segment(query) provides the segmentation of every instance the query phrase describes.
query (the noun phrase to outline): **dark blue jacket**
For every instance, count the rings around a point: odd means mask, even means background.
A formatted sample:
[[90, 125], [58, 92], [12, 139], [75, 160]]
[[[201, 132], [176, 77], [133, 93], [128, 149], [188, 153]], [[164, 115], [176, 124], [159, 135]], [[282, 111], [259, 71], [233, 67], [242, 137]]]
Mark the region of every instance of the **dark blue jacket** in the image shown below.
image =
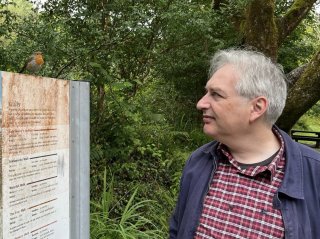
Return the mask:
[[[285, 154], [286, 160], [285, 175], [282, 183], [274, 197], [273, 206], [281, 210], [284, 222], [285, 232], [285, 239], [320, 239], [320, 154], [308, 147], [295, 142], [285, 132], [281, 131], [280, 132], [285, 142]], [[193, 152], [186, 164], [182, 175], [180, 187], [180, 192], [176, 208], [170, 221], [170, 239], [192, 239], [197, 228], [199, 219], [201, 215], [204, 198], [209, 188], [210, 183], [217, 166], [217, 155], [215, 154], [217, 143], [214, 141], [203, 146]]]

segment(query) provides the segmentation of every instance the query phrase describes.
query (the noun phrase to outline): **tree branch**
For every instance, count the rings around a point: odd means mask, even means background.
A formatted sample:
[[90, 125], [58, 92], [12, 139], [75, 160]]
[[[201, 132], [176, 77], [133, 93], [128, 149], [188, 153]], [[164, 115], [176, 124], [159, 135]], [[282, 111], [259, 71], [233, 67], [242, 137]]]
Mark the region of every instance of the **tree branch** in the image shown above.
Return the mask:
[[287, 12], [282, 18], [278, 19], [278, 24], [279, 42], [279, 46], [283, 41], [299, 24], [306, 16], [312, 8], [312, 7], [317, 0], [295, 0], [294, 2], [288, 10]]
[[294, 85], [290, 88], [285, 108], [282, 114], [278, 120], [277, 125], [282, 129], [288, 132], [294, 125], [299, 118], [320, 99], [320, 49], [314, 56], [311, 61], [307, 64]]
[[290, 89], [296, 82], [301, 76], [306, 68], [308, 67], [308, 64], [304, 64], [304, 65], [298, 67], [293, 70], [287, 74], [286, 73], [288, 88]]

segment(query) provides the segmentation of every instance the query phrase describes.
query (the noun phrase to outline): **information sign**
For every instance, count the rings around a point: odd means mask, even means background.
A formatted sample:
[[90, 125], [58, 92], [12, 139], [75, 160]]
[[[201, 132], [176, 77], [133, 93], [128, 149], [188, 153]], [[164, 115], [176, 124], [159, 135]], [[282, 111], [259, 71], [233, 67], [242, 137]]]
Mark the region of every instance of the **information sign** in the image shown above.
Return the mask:
[[58, 239], [68, 239], [70, 227], [70, 213], [69, 202], [70, 198], [69, 181], [69, 170], [70, 114], [69, 110], [70, 100], [70, 81], [4, 72], [0, 72], [1, 126], [1, 166], [2, 170], [0, 179], [1, 185], [1, 215], [2, 223], [1, 238], [11, 239]]

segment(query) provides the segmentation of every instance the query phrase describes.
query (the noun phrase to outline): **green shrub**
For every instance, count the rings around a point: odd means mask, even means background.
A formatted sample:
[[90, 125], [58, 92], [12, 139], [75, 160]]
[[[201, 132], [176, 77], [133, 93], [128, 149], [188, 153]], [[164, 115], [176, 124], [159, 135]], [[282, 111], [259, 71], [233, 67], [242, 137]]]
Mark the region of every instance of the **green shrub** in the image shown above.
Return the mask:
[[92, 207], [91, 220], [91, 234], [90, 238], [95, 239], [138, 239], [163, 238], [164, 232], [156, 227], [152, 219], [145, 216], [146, 212], [152, 215], [156, 215], [156, 210], [155, 201], [149, 200], [136, 201], [136, 196], [138, 192], [138, 187], [135, 187], [127, 203], [124, 208], [120, 208], [120, 215], [115, 217], [112, 216], [114, 211], [122, 203], [115, 201], [114, 193], [114, 180], [110, 181], [107, 188], [107, 182], [106, 169], [104, 173], [103, 190], [100, 200], [91, 202]]

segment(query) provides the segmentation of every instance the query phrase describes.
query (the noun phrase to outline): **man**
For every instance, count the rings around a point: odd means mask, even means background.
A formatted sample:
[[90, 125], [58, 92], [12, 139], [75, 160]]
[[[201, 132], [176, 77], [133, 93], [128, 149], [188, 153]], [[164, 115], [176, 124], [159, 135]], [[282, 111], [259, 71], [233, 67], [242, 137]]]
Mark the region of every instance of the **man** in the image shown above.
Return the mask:
[[286, 84], [284, 75], [281, 69], [268, 58], [257, 52], [241, 50], [228, 50], [219, 52], [212, 58], [210, 78], [205, 87], [206, 93], [197, 104], [197, 108], [203, 112], [203, 132], [216, 140], [203, 146], [193, 152], [186, 164], [181, 179], [180, 192], [176, 208], [170, 222], [170, 239], [211, 239], [231, 238], [254, 239], [260, 238], [311, 239], [320, 239], [320, 154], [309, 148], [293, 141], [289, 136], [274, 125], [284, 108], [286, 97]]

